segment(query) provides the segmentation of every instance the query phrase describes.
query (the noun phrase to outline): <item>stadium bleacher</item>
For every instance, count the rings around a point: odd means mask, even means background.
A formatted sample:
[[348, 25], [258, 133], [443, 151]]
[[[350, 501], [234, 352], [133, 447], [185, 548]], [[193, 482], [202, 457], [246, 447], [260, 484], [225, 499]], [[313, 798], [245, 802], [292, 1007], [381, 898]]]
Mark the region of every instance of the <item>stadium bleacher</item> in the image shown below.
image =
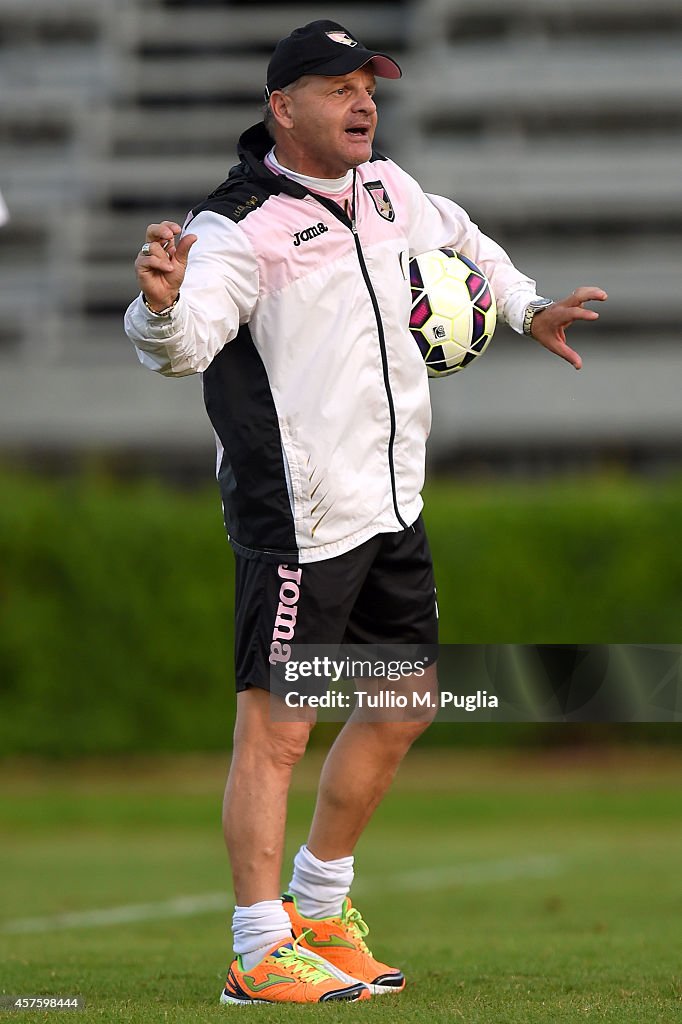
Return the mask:
[[122, 311], [135, 293], [133, 262], [148, 220], [178, 218], [227, 175], [239, 132], [259, 117], [265, 64], [273, 41], [313, 17], [337, 17], [371, 45], [396, 55], [407, 73], [402, 81], [380, 87], [381, 132], [377, 142], [417, 177], [426, 189], [453, 197], [553, 297], [587, 281], [601, 284], [611, 295], [599, 328], [573, 333], [587, 365], [580, 377], [502, 326], [485, 360], [465, 375], [434, 384], [434, 454], [447, 460], [459, 451], [568, 447], [663, 451], [678, 459], [682, 449], [678, 309], [682, 191], [682, 10], [679, 1], [583, 0], [416, 0], [402, 3], [282, 4], [130, 0], [0, 0], [0, 186], [12, 218], [0, 231], [2, 315], [0, 319], [0, 450], [182, 446], [204, 457], [212, 443], [195, 381], [167, 382], [141, 371], [121, 330]]

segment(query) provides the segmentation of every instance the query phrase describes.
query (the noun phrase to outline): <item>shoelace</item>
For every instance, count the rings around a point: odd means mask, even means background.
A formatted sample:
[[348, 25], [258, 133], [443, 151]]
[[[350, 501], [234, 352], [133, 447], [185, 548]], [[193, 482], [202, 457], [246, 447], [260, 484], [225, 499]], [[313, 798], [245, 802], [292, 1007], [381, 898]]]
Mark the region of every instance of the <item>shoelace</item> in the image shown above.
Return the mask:
[[307, 955], [298, 946], [303, 937], [302, 935], [276, 950], [278, 964], [290, 970], [303, 980], [315, 984], [335, 977], [320, 963], [320, 960]]
[[373, 956], [365, 942], [363, 938], [369, 934], [369, 928], [356, 908], [352, 907], [348, 912], [345, 921], [354, 937], [357, 941], [363, 953]]

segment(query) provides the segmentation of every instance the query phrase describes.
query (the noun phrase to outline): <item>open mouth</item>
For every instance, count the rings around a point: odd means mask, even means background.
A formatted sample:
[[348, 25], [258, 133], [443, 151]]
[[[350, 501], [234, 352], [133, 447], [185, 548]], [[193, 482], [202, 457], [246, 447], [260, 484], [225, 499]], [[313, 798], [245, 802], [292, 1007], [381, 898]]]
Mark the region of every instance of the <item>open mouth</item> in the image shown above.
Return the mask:
[[359, 126], [346, 129], [346, 133], [358, 138], [364, 138], [368, 137], [369, 133], [368, 127], [364, 126]]

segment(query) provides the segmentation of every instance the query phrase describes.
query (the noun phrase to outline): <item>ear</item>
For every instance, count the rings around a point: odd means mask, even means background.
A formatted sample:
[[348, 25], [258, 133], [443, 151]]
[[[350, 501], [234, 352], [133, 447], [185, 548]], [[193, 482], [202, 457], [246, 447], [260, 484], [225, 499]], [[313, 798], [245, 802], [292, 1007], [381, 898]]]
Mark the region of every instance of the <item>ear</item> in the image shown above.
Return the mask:
[[288, 128], [293, 127], [292, 104], [291, 96], [288, 95], [281, 91], [277, 90], [271, 94], [269, 102], [271, 111], [276, 122], [283, 127]]

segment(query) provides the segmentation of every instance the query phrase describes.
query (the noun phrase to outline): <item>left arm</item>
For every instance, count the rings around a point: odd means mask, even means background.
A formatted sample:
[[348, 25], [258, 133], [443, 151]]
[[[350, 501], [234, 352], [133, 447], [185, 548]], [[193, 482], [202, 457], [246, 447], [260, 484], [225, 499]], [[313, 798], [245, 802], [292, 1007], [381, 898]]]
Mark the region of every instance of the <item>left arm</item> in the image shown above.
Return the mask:
[[607, 293], [598, 287], [590, 286], [583, 286], [574, 290], [569, 296], [538, 311], [533, 318], [530, 333], [543, 347], [567, 361], [578, 370], [582, 368], [582, 358], [566, 342], [565, 332], [576, 320], [593, 321], [599, 319], [599, 314], [593, 310], [583, 308], [585, 301], [606, 301]]
[[[524, 316], [529, 303], [539, 299], [535, 282], [517, 269], [505, 251], [493, 240], [484, 234], [470, 218], [464, 209], [452, 201], [439, 196], [425, 194], [416, 182], [407, 175], [413, 187], [411, 246], [410, 256], [435, 248], [452, 247], [472, 259], [489, 278], [495, 295], [499, 317], [503, 319], [518, 333], [523, 333]], [[533, 318], [530, 333], [541, 345], [567, 361], [577, 369], [582, 367], [581, 357], [566, 344], [565, 330], [577, 320], [595, 321], [600, 316], [597, 312], [582, 307], [584, 303], [592, 300], [606, 301], [606, 292], [596, 286], [579, 287], [569, 296], [538, 311]]]

